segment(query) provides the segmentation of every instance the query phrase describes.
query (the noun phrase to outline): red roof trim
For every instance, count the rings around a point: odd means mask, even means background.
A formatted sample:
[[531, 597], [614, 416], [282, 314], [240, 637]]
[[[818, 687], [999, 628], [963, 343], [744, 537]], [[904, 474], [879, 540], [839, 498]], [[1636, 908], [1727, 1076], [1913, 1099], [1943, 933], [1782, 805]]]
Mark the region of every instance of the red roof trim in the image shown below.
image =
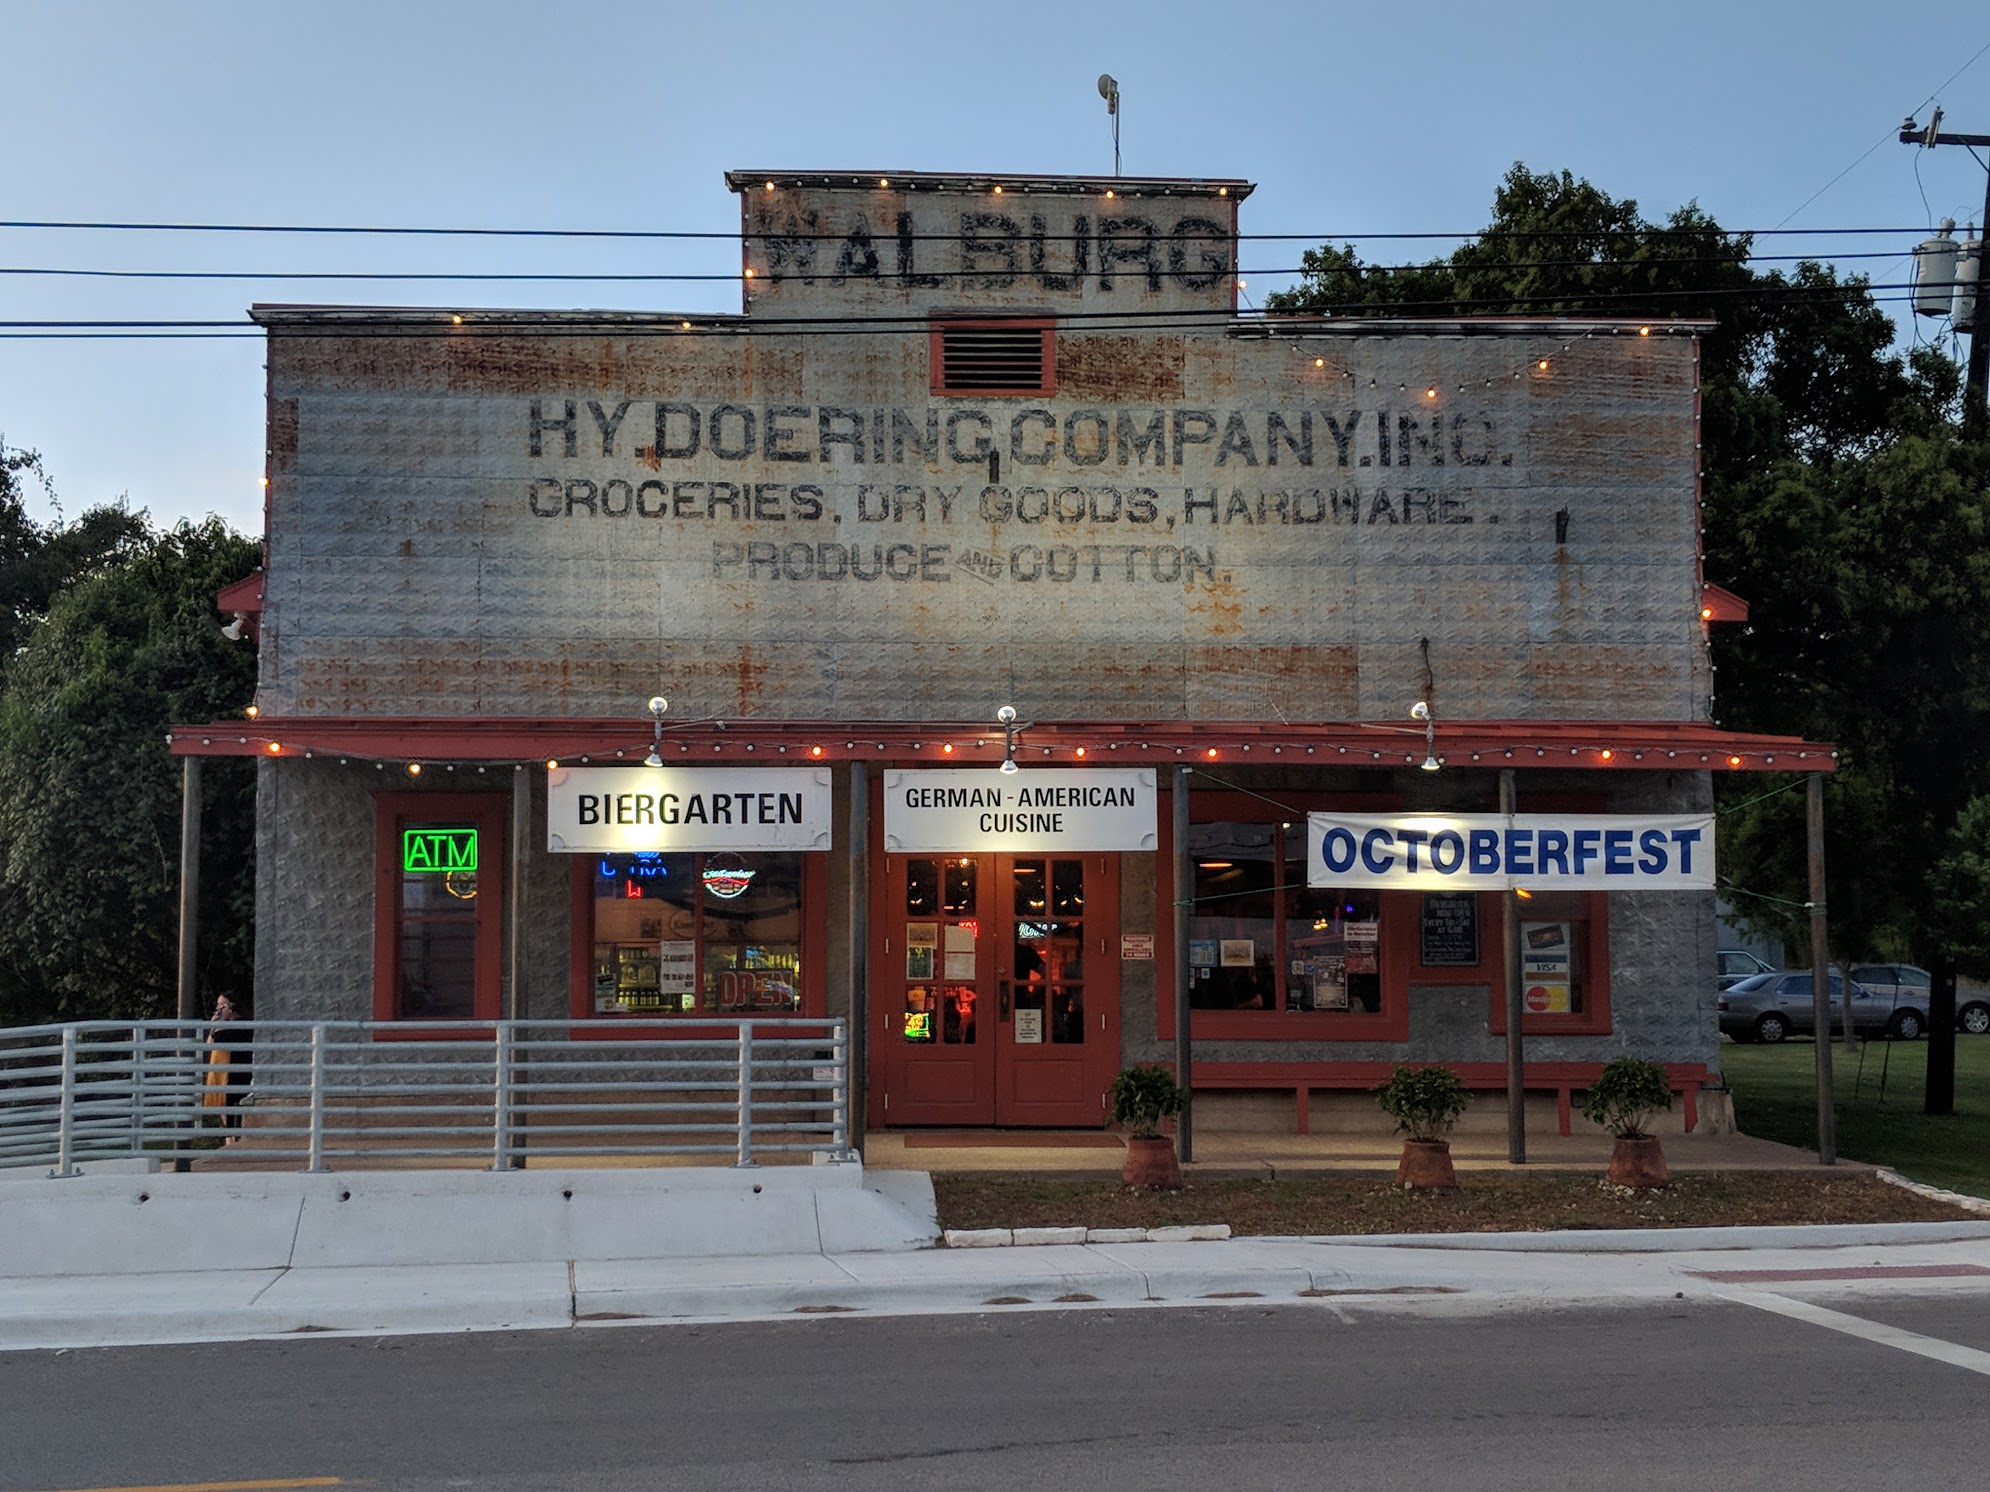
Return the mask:
[[[646, 720], [558, 718], [467, 719], [264, 717], [173, 727], [168, 739], [174, 755], [326, 756], [361, 760], [483, 763], [547, 761], [638, 764], [649, 752], [653, 731]], [[1438, 721], [1435, 752], [1448, 766], [1671, 770], [1712, 769], [1829, 771], [1837, 764], [1834, 746], [1792, 737], [1733, 732], [1696, 722]], [[1020, 733], [1016, 759], [1023, 765], [1119, 765], [1334, 762], [1343, 765], [1392, 766], [1423, 761], [1424, 732], [1411, 722], [1071, 722], [1032, 724]], [[854, 760], [946, 766], [994, 765], [1002, 759], [1003, 733], [994, 723], [704, 720], [666, 725], [661, 748], [665, 762], [781, 763]]]
[[223, 613], [239, 613], [249, 616], [258, 616], [263, 608], [264, 572], [260, 568], [246, 577], [223, 587], [216, 594], [216, 607]]
[[1749, 603], [1738, 595], [1708, 581], [1703, 586], [1701, 618], [1705, 622], [1746, 622], [1749, 615]]

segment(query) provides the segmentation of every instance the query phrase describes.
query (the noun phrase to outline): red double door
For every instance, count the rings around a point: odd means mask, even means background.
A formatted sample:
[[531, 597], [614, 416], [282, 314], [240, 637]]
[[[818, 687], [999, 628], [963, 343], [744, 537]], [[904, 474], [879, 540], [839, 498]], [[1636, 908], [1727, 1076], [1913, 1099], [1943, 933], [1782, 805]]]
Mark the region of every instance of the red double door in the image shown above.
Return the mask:
[[873, 909], [871, 1122], [886, 1125], [1097, 1127], [1106, 1121], [1105, 1094], [1119, 1066], [1118, 859], [1117, 855], [892, 855]]

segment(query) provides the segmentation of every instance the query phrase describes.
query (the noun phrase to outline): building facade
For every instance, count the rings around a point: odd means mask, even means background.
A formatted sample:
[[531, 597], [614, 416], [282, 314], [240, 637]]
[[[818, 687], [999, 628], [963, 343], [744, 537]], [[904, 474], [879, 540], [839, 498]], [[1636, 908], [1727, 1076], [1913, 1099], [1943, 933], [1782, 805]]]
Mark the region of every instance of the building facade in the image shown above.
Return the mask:
[[[1506, 770], [1523, 813], [1680, 819], [1710, 815], [1712, 771], [1827, 769], [1829, 748], [1714, 729], [1706, 629], [1723, 611], [1699, 573], [1697, 323], [1275, 319], [1237, 313], [1237, 214], [1249, 182], [763, 172], [728, 176], [742, 208], [742, 315], [257, 307], [270, 342], [266, 567], [223, 601], [257, 626], [262, 670], [254, 720], [177, 729], [175, 750], [260, 755], [257, 1012], [265, 1018], [616, 1018], [648, 1032], [756, 1012], [849, 1015], [860, 1037], [863, 1116], [873, 1125], [1095, 1125], [1122, 1064], [1176, 1058], [1178, 1005], [1188, 1009], [1199, 1122], [1304, 1128], [1314, 1094], [1369, 1087], [1397, 1060], [1445, 1060], [1488, 1087], [1505, 1059], [1504, 890], [1323, 872], [1318, 815], [1495, 815]], [[1667, 1062], [1684, 1092], [1717, 1075], [1711, 889], [1616, 889], [1597, 875], [1550, 876], [1522, 908], [1529, 1087], [1566, 1099], [1600, 1063], [1625, 1052]]]

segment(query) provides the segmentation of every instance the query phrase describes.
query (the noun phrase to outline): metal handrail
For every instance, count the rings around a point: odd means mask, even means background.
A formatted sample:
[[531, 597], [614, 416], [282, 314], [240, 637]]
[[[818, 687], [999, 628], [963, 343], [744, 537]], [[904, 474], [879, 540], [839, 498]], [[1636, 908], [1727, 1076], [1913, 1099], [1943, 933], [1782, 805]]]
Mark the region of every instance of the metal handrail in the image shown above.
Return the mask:
[[381, 1021], [229, 1021], [221, 1028], [181, 1021], [92, 1022], [0, 1029], [0, 1169], [48, 1166], [53, 1176], [73, 1176], [92, 1159], [149, 1158], [186, 1166], [227, 1145], [241, 1162], [300, 1162], [308, 1172], [366, 1159], [486, 1161], [493, 1170], [513, 1169], [529, 1157], [729, 1154], [735, 1166], [752, 1167], [757, 1155], [825, 1151], [835, 1162], [854, 1158], [849, 1148], [849, 1032], [842, 1018], [698, 1017], [694, 1032], [636, 1036], [623, 1020]]

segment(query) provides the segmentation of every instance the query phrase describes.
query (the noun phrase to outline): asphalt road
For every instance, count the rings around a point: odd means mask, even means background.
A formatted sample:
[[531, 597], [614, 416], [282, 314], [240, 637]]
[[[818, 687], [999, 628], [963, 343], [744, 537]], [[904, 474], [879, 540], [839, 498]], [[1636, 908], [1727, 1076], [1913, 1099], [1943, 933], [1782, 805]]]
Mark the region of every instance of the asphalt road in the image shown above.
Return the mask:
[[1724, 1301], [1606, 1309], [1505, 1306], [1468, 1314], [1432, 1301], [1004, 1314], [365, 1339], [0, 1354], [0, 1488], [6, 1492], [238, 1484], [514, 1489], [524, 1492], [780, 1489], [1177, 1488], [1585, 1488], [1915, 1489], [1980, 1486], [1990, 1458], [1990, 1360], [1945, 1362], [1843, 1330], [1876, 1323], [1990, 1355], [1990, 1293], [1965, 1287], [1941, 1296], [1813, 1297], [1840, 1314], [1836, 1326]]

